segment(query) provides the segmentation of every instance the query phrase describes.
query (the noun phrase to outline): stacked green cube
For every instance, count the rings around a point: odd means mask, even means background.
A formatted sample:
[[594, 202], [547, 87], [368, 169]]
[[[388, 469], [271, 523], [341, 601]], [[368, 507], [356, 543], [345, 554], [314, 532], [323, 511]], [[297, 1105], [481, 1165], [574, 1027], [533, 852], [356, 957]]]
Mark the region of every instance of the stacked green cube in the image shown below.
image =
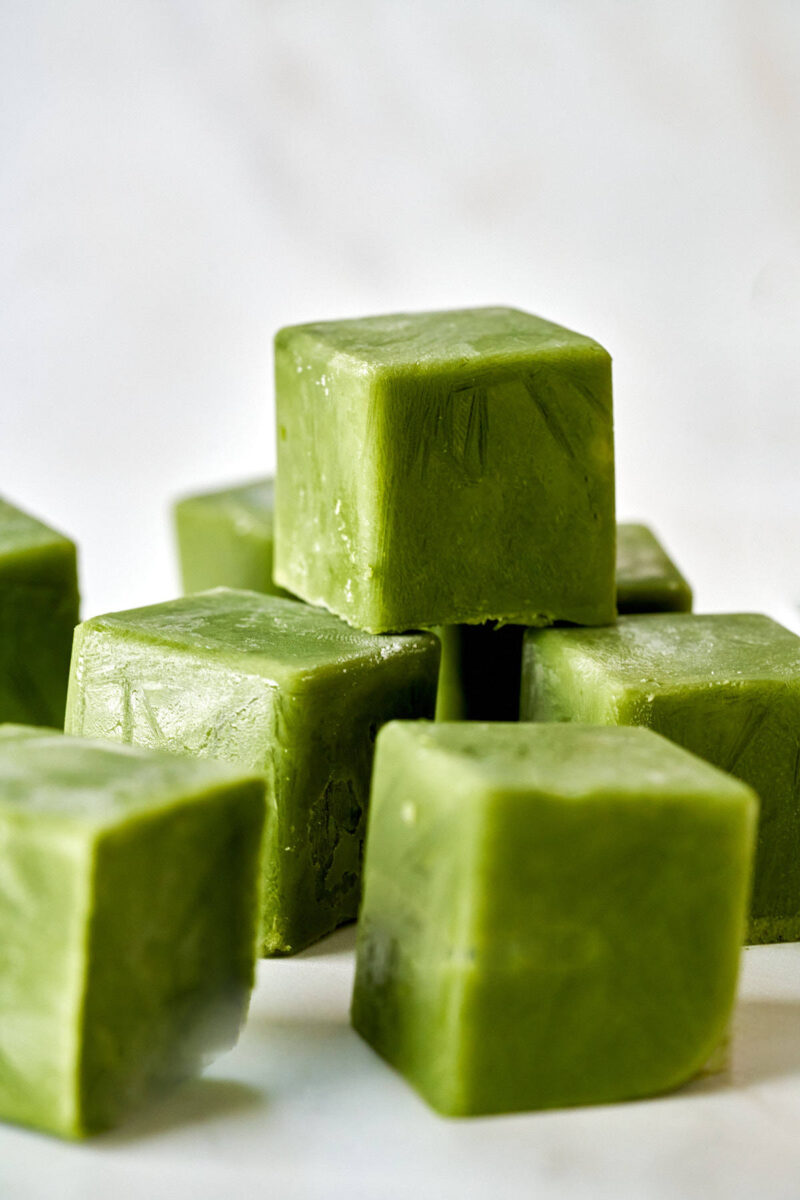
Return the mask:
[[[352, 1020], [361, 1033], [443, 1113], [468, 1114], [624, 1099], [672, 1088], [700, 1069], [727, 1031], [747, 910], [758, 798], [750, 788], [651, 732], [595, 725], [652, 724], [763, 789], [765, 781], [743, 764], [773, 754], [784, 783], [792, 772], [795, 679], [800, 671], [783, 645], [774, 688], [756, 687], [749, 717], [729, 679], [677, 690], [653, 668], [634, 720], [611, 659], [580, 661], [573, 676], [556, 670], [593, 636], [598, 646], [649, 618], [616, 616], [650, 611], [691, 622], [692, 591], [646, 526], [616, 526], [610, 357], [596, 341], [515, 309], [500, 307], [322, 322], [282, 329], [275, 342], [278, 478], [185, 498], [175, 508], [185, 598], [91, 619], [76, 632], [66, 722], [70, 733], [172, 752], [177, 761], [216, 758], [262, 774], [269, 817], [260, 861], [259, 946], [262, 954], [292, 954], [356, 915], [365, 878]], [[766, 801], [754, 896], [762, 936], [800, 936], [800, 878], [792, 865], [794, 792], [789, 784]], [[666, 625], [642, 632], [642, 661], [666, 638]], [[705, 742], [727, 738], [724, 710], [737, 713], [727, 758]], [[682, 739], [670, 723], [704, 725], [707, 741]], [[518, 718], [523, 634], [527, 642], [522, 723]], [[670, 719], [659, 726], [648, 691], [658, 692]], [[375, 739], [380, 747], [370, 794]]]
[[311, 604], [322, 605], [364, 631], [381, 632], [490, 621], [544, 626], [558, 620], [598, 626], [614, 620], [614, 470], [610, 356], [596, 341], [514, 308], [481, 308], [422, 314], [406, 314], [290, 327], [279, 332], [275, 341], [278, 437], [274, 575], [278, 583]]

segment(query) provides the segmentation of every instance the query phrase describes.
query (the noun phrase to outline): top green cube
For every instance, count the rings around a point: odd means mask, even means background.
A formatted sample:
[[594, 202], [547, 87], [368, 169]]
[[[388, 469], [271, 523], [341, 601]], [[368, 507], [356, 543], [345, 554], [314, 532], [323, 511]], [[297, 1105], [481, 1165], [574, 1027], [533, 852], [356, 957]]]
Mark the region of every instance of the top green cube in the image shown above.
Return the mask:
[[510, 307], [442, 312], [394, 315], [289, 327], [278, 332], [275, 345], [278, 436], [274, 580], [312, 604], [323, 605], [353, 625], [373, 633], [491, 620], [545, 626], [557, 620], [598, 626], [615, 620], [615, 534], [611, 367], [610, 356], [596, 341]]

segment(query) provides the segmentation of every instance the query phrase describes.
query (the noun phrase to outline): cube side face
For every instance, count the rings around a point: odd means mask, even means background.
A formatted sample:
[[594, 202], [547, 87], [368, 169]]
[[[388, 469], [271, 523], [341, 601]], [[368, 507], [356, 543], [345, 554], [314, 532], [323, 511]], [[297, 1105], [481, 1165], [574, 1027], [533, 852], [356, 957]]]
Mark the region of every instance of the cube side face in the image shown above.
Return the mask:
[[298, 329], [279, 332], [275, 344], [277, 435], [277, 477], [275, 501], [274, 578], [279, 585], [312, 604], [325, 607], [355, 626], [374, 632], [380, 623], [374, 608], [372, 577], [381, 532], [376, 524], [375, 499], [377, 470], [372, 441], [371, 381], [368, 369]]
[[86, 624], [75, 631], [65, 727], [66, 733], [121, 742], [150, 749], [214, 758], [250, 769], [263, 769], [265, 731], [271, 727], [277, 686], [262, 677], [243, 675], [213, 664], [207, 657], [177, 651], [126, 635], [124, 631]]
[[615, 540], [613, 443], [610, 360], [600, 346], [583, 347], [471, 367], [383, 373], [376, 378], [374, 397], [376, 455], [382, 466], [377, 521], [382, 535], [371, 581], [384, 606], [379, 628], [409, 628], [500, 619], [510, 623], [540, 625], [562, 620], [591, 625], [615, 620]]
[[351, 1016], [354, 1028], [377, 1052], [408, 1079], [435, 1109], [448, 1114], [460, 1110], [464, 1086], [458, 1018], [464, 979], [471, 966], [464, 941], [471, 895], [469, 886], [478, 841], [477, 824], [479, 809], [469, 785], [439, 760], [428, 757], [398, 726], [390, 726], [379, 736], [368, 827], [363, 900], [359, 919], [355, 979]]
[[750, 785], [759, 796], [761, 804], [748, 938], [752, 944], [800, 939], [800, 860], [795, 849], [800, 842], [800, 682], [784, 683], [772, 680], [715, 688], [678, 690], [646, 695], [632, 690], [620, 713], [621, 722], [648, 726]]
[[529, 630], [524, 633], [523, 640], [520, 704], [520, 719], [524, 721], [547, 721], [601, 724], [633, 723], [618, 721], [618, 711], [625, 698], [625, 685], [614, 674], [612, 669], [606, 669], [583, 651], [579, 645], [570, 642], [561, 631], [541, 631]]
[[[251, 504], [246, 512], [236, 501], [237, 492], [233, 490], [199, 497], [189, 497], [175, 504], [174, 515], [183, 590], [186, 594], [222, 586], [284, 596], [285, 592], [273, 582], [273, 517], [271, 489], [264, 488], [264, 509], [254, 516]], [[257, 500], [262, 494], [252, 489]]]
[[695, 1075], [724, 1037], [733, 1003], [747, 905], [756, 803], [743, 789], [739, 799], [698, 792], [697, 796], [603, 795], [564, 799], [555, 796], [499, 794], [491, 799], [477, 874], [482, 902], [474, 929], [476, 966], [463, 998], [465, 1088], [462, 1112], [473, 1114], [617, 1101], [665, 1091]]
[[264, 809], [263, 790], [258, 783], [235, 784], [137, 818], [105, 833], [98, 841], [93, 882], [93, 909], [89, 931], [89, 964], [82, 1018], [82, 1052], [80, 1065], [81, 1125], [86, 1133], [114, 1126], [152, 1091], [192, 1074], [235, 1043], [246, 1012], [254, 977]]
[[46, 820], [24, 819], [4, 813], [0, 815], [1, 860], [0, 865], [0, 1118], [70, 1138], [81, 1135], [78, 1077], [80, 1006], [84, 980], [91, 866], [91, 843]]
[[11, 560], [0, 559], [0, 720], [25, 724], [59, 726], [63, 723], [73, 631], [80, 615], [75, 546], [64, 538]]
[[275, 709], [275, 732], [268, 744], [268, 771], [275, 800], [274, 820], [270, 826], [263, 903], [263, 953], [272, 954], [294, 953], [357, 916], [360, 898], [365, 834], [376, 733], [385, 723], [395, 719], [433, 717], [438, 667], [437, 647], [432, 637], [403, 653], [344, 671], [330, 669], [317, 671], [312, 679], [299, 677], [283, 691]]

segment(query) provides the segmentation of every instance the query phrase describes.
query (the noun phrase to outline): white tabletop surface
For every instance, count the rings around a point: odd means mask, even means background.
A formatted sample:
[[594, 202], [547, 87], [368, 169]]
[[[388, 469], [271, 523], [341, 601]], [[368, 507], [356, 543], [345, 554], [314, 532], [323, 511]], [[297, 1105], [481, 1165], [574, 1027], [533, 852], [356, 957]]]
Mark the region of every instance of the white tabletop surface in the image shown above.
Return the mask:
[[297, 958], [262, 962], [248, 1023], [237, 1047], [206, 1072], [116, 1132], [83, 1144], [68, 1144], [12, 1127], [0, 1127], [0, 1194], [4, 1200], [237, 1200], [420, 1200], [512, 1200], [544, 1197], [565, 1200], [733, 1200], [769, 1195], [770, 1200], [797, 1200], [800, 1185], [800, 945], [758, 947], [745, 950], [730, 1069], [698, 1080], [671, 1096], [627, 1104], [487, 1119], [449, 1120], [439, 1117], [348, 1028], [348, 1007], [353, 971], [353, 928], [347, 928]]

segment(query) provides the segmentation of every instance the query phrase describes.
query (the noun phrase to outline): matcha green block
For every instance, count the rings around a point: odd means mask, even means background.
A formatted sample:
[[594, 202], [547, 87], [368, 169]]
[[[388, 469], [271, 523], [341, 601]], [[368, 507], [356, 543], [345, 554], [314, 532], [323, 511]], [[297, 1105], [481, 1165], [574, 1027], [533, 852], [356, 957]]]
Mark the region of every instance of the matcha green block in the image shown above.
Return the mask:
[[522, 720], [588, 722], [606, 725], [647, 725], [751, 785], [761, 798], [761, 814], [754, 879], [749, 940], [753, 943], [800, 939], [800, 638], [763, 615], [650, 614], [621, 617], [616, 627], [600, 630], [530, 631], [525, 635], [521, 709]]
[[63, 721], [73, 630], [79, 618], [79, 600], [75, 543], [33, 517], [0, 499], [0, 720], [61, 727]]
[[397, 722], [379, 735], [370, 818], [352, 1014], [355, 1029], [444, 1115], [473, 1115], [632, 1099], [667, 1091], [699, 1072], [727, 1035], [745, 924], [757, 805], [751, 789], [647, 730], [523, 724]]
[[245, 591], [220, 589], [145, 608], [93, 618], [77, 629], [67, 710], [67, 731], [222, 760], [265, 772], [270, 815], [266, 844], [260, 945], [265, 955], [296, 952], [357, 915], [365, 821], [375, 737], [379, 725], [395, 717], [433, 716], [439, 653], [437, 640], [430, 634], [380, 637], [359, 633], [325, 611], [296, 602]]
[[221, 586], [258, 591], [268, 594], [287, 595], [272, 579], [273, 551], [273, 479], [265, 478], [232, 487], [188, 496], [175, 503], [174, 514], [183, 589], [186, 594]]
[[309, 324], [280, 330], [275, 341], [278, 467], [275, 507], [275, 581], [309, 602], [326, 607], [357, 627], [376, 632], [498, 620], [536, 626], [563, 620], [596, 626], [614, 620], [614, 471], [610, 356], [597, 342], [527, 313], [508, 308], [483, 308]]
[[[442, 655], [436, 714], [439, 720], [516, 720], [519, 710], [523, 626], [457, 625], [436, 629], [442, 648]], [[643, 525], [619, 523], [617, 527], [616, 565], [617, 603], [620, 612], [689, 611], [693, 605], [691, 589], [650, 529]]]
[[622, 614], [653, 612], [689, 612], [692, 608], [692, 590], [680, 571], [649, 527], [641, 524], [620, 523], [617, 527], [617, 611]]
[[50, 731], [4, 727], [0, 737], [0, 1117], [67, 1137], [79, 1137], [114, 1125], [159, 1086], [180, 1080], [235, 1043], [247, 1006], [254, 975], [260, 846], [265, 815], [264, 781], [216, 764], [69, 737]]

